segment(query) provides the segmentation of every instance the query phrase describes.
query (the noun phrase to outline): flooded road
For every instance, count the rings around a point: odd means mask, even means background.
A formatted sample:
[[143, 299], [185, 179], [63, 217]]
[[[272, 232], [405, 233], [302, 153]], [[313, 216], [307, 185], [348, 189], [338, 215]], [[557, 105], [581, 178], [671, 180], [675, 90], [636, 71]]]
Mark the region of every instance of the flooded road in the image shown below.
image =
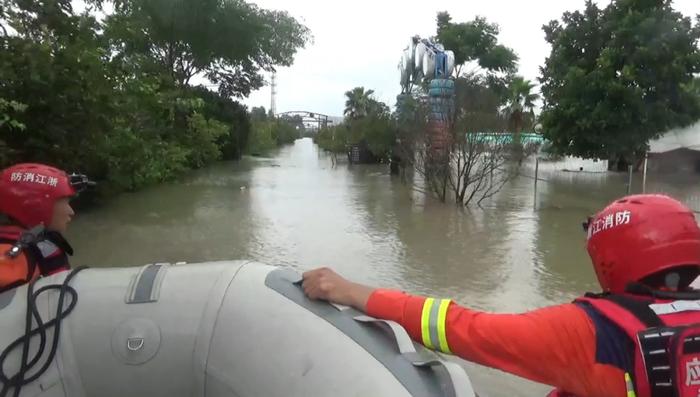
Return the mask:
[[[238, 162], [226, 162], [192, 173], [179, 181], [120, 196], [101, 207], [79, 214], [68, 235], [77, 253], [72, 263], [94, 266], [141, 265], [152, 262], [192, 262], [227, 259], [251, 259], [303, 270], [326, 264], [353, 279], [379, 286], [400, 288], [409, 292], [454, 298], [460, 304], [488, 311], [516, 312], [571, 300], [585, 291], [596, 289], [596, 282], [584, 248], [585, 236], [580, 225], [584, 218], [626, 191], [626, 175], [553, 172], [543, 165], [534, 210], [533, 164], [524, 164], [523, 176], [515, 179], [481, 209], [461, 209], [425, 198], [389, 175], [388, 166], [350, 166], [342, 162], [334, 167], [329, 155], [321, 152], [308, 138], [281, 149], [268, 158], [246, 158]], [[490, 396], [544, 396], [550, 388], [474, 365], [467, 366], [477, 389]], [[676, 181], [649, 180], [650, 190], [670, 191], [691, 201], [695, 199], [697, 184]], [[638, 191], [639, 178], [633, 184]]]

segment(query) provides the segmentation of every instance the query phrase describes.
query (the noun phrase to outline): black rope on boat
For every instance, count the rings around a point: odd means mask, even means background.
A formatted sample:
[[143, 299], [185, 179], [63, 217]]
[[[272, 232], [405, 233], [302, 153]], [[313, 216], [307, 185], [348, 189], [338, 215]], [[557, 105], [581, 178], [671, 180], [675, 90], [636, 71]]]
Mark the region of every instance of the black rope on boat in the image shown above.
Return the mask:
[[[69, 284], [75, 275], [88, 267], [78, 267], [70, 272], [62, 283], [43, 286], [35, 292], [34, 288], [36, 280], [32, 281], [27, 288], [27, 306], [25, 322], [25, 334], [18, 338], [5, 348], [0, 355], [0, 382], [3, 386], [0, 390], [0, 397], [7, 397], [12, 389], [14, 389], [13, 397], [18, 397], [22, 387], [38, 379], [49, 367], [53, 361], [58, 347], [62, 320], [75, 308], [78, 300], [78, 294]], [[59, 290], [59, 297], [55, 317], [44, 324], [37, 307], [37, 299], [41, 294], [51, 290]], [[23, 349], [20, 367], [16, 374], [9, 376], [4, 372], [5, 363], [11, 352], [19, 348]], [[41, 367], [29, 376], [29, 373], [40, 361], [46, 347], [47, 337], [47, 331], [50, 327], [54, 327], [49, 355]], [[40, 339], [38, 350], [33, 357], [29, 359], [29, 350], [32, 338], [38, 335]], [[70, 302], [64, 309], [64, 302], [66, 295], [70, 295]], [[32, 328], [33, 320], [36, 324], [36, 328]]]

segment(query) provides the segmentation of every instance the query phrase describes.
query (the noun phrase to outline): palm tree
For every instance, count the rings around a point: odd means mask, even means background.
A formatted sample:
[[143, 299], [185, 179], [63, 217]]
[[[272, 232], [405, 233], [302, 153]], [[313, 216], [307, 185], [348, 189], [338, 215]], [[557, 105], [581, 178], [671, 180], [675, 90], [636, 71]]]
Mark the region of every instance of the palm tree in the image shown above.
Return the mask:
[[357, 87], [352, 90], [345, 93], [346, 99], [344, 115], [352, 119], [357, 119], [367, 115], [369, 112], [372, 100], [371, 95], [375, 92], [371, 89], [365, 91], [364, 87]]
[[532, 92], [536, 85], [529, 80], [525, 80], [522, 76], [515, 76], [509, 85], [507, 101], [507, 113], [517, 136], [522, 131], [524, 123], [524, 115], [529, 113], [534, 119], [534, 111], [535, 103], [540, 97], [540, 95]]

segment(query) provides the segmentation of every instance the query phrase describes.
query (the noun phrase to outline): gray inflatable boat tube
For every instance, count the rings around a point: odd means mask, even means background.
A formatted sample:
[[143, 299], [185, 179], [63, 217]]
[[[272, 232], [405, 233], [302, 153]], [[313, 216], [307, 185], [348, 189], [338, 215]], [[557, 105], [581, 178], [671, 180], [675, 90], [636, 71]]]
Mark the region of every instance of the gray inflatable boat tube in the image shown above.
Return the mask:
[[[396, 323], [377, 320], [353, 310], [307, 299], [298, 284], [301, 275], [290, 270], [244, 260], [180, 265], [155, 264], [142, 267], [89, 269], [77, 273], [69, 283], [78, 296], [74, 309], [62, 320], [55, 357], [36, 380], [22, 387], [19, 395], [25, 397], [111, 397], [134, 396], [154, 397], [201, 396], [215, 397], [348, 396], [475, 396], [468, 377], [460, 366], [413, 342], [403, 328]], [[28, 285], [0, 294], [0, 351], [25, 333]], [[44, 323], [56, 316], [59, 292], [51, 290], [39, 295], [35, 304]], [[22, 348], [12, 350], [5, 360], [2, 370], [10, 378], [19, 371], [22, 353]], [[33, 289], [63, 283], [69, 272], [38, 280]], [[30, 343], [29, 358], [36, 353], [41, 341], [36, 335]], [[37, 369], [49, 357], [47, 345]], [[48, 328], [48, 346], [55, 328]], [[71, 296], [66, 296], [64, 308], [70, 304]]]

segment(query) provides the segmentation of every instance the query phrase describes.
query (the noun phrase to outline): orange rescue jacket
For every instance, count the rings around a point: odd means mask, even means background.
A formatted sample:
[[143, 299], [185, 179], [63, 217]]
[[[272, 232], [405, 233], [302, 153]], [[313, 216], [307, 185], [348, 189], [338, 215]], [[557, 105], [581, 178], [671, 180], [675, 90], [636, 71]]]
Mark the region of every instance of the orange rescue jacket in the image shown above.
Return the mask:
[[22, 228], [11, 226], [0, 227], [0, 292], [7, 290], [32, 281], [40, 276], [39, 266], [37, 264], [37, 254], [34, 249], [30, 248], [22, 250], [17, 256], [12, 256], [10, 252], [17, 242], [22, 232]]

